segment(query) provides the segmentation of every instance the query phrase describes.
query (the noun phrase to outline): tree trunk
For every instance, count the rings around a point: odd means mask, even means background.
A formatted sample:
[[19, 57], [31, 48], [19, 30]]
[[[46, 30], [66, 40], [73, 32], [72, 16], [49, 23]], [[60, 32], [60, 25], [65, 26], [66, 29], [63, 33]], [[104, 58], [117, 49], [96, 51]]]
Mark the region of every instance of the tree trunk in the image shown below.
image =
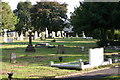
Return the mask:
[[107, 39], [107, 29], [105, 29], [101, 28], [101, 40], [106, 41]]
[[112, 40], [116, 39], [115, 38], [114, 33], [115, 32], [114, 29], [111, 29], [111, 34], [112, 32], [111, 39]]

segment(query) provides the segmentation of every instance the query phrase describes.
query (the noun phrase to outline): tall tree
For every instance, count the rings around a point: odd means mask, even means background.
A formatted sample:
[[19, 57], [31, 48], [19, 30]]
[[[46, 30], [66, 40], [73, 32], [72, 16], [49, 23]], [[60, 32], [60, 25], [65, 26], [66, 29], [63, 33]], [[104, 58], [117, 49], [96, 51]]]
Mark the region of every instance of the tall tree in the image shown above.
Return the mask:
[[18, 24], [16, 26], [16, 30], [19, 31], [25, 31], [31, 28], [31, 21], [30, 12], [31, 6], [32, 8], [31, 2], [19, 2], [17, 6], [17, 8], [18, 9], [14, 10], [14, 12], [18, 17], [20, 20]]
[[96, 34], [100, 36], [99, 38], [102, 40], [105, 40], [103, 41], [107, 40], [108, 34], [107, 36], [107, 31], [110, 30], [117, 28], [119, 27], [117, 26], [120, 26], [119, 22], [118, 23], [117, 18], [118, 20], [120, 19], [119, 15], [120, 17], [120, 9], [118, 9], [119, 5], [119, 3], [115, 2], [117, 3], [109, 2], [105, 3], [101, 2], [83, 2], [85, 3], [80, 3], [80, 6], [77, 8], [76, 9], [72, 15], [71, 17], [72, 21], [71, 21], [75, 31], [79, 32], [83, 30], [88, 33], [88, 34], [94, 32], [98, 32], [99, 30], [99, 34]]
[[66, 16], [67, 10], [67, 4], [64, 3], [62, 4], [58, 2], [43, 1], [41, 2], [37, 2], [37, 4], [32, 7], [31, 12], [32, 22], [33, 26], [37, 29], [35, 30], [44, 31], [46, 27], [50, 30], [48, 31], [57, 31], [63, 29], [63, 28], [65, 24], [64, 25], [64, 20], [68, 19], [67, 18], [67, 14]]
[[0, 13], [1, 18], [1, 22], [2, 26], [1, 29], [3, 29], [14, 30], [15, 28], [15, 24], [17, 24], [18, 20], [17, 16], [15, 16], [10, 7], [8, 4], [9, 3], [4, 2], [0, 2], [0, 5], [3, 5], [1, 7], [2, 9]]

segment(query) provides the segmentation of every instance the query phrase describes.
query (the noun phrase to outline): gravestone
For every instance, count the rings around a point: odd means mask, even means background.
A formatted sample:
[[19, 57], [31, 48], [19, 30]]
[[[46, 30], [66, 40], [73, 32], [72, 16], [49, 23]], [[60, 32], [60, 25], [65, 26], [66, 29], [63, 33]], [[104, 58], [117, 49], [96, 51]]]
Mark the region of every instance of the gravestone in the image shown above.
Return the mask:
[[13, 38], [8, 38], [8, 43], [12, 43], [13, 42]]
[[40, 39], [42, 35], [40, 32], [39, 35]]
[[45, 32], [42, 32], [41, 35], [41, 40], [45, 40]]
[[46, 34], [46, 38], [48, 38], [48, 31], [46, 27], [45, 36]]
[[38, 32], [36, 31], [35, 30], [34, 39], [37, 39], [38, 37]]
[[64, 37], [66, 37], [66, 33], [64, 33]]
[[52, 38], [53, 38], [57, 37], [55, 35], [55, 33], [56, 32], [52, 31]]
[[84, 31], [82, 31], [82, 38], [85, 39], [86, 37]]
[[81, 52], [84, 52], [85, 51], [85, 47], [81, 47]]
[[15, 53], [11, 53], [10, 56], [10, 62], [12, 63], [16, 63], [16, 54]]
[[28, 39], [28, 31], [26, 31], [25, 34], [25, 39]]
[[19, 40], [19, 36], [17, 31], [15, 34], [15, 39], [18, 40]]
[[22, 31], [19, 39], [21, 41], [23, 41], [24, 35], [23, 37], [23, 33]]
[[62, 33], [61, 36], [64, 37], [66, 37], [64, 35], [64, 31], [60, 32]]
[[3, 40], [6, 44], [7, 42], [7, 29], [4, 29], [4, 36]]
[[58, 52], [56, 53], [60, 54], [64, 54], [64, 45], [58, 45]]
[[76, 32], [76, 37], [78, 37], [78, 34]]
[[61, 31], [58, 31], [57, 34], [58, 37], [61, 37]]
[[96, 48], [94, 49], [89, 49], [89, 64], [92, 66], [98, 66], [103, 64], [104, 60], [104, 49], [102, 48]]
[[28, 34], [29, 38], [29, 43], [25, 50], [25, 52], [35, 52], [35, 49], [33, 45], [32, 44], [32, 36], [33, 38], [32, 32], [33, 31], [29, 30], [29, 36]]
[[16, 32], [13, 32], [13, 36], [15, 39], [16, 35]]

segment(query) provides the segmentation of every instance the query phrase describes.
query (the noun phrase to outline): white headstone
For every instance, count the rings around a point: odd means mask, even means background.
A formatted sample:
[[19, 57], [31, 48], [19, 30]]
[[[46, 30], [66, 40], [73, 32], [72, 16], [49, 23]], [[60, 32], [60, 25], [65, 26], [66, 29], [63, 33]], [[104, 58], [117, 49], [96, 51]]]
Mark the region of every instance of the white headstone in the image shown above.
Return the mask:
[[46, 27], [45, 36], [46, 34], [46, 38], [48, 38], [48, 31]]
[[36, 30], [35, 32], [34, 39], [37, 39], [38, 38], [38, 34]]
[[15, 39], [16, 35], [16, 32], [13, 32], [13, 36]]
[[61, 31], [58, 31], [57, 34], [58, 37], [61, 37]]
[[7, 29], [4, 29], [4, 38], [3, 39], [5, 40], [3, 40], [6, 44], [7, 42]]
[[42, 36], [40, 32], [39, 35], [40, 38]]
[[96, 48], [94, 49], [89, 49], [89, 64], [92, 66], [98, 66], [103, 64], [104, 60], [104, 49], [102, 48]]
[[60, 32], [63, 34], [60, 36], [65, 37], [64, 32], [65, 31]]
[[76, 32], [76, 37], [78, 37], [78, 34]]
[[83, 38], [86, 38], [84, 31], [82, 31]]
[[21, 32], [20, 39], [20, 41], [23, 41], [24, 35], [23, 37], [23, 32]]
[[52, 38], [53, 38], [57, 37], [55, 35], [55, 33], [56, 32], [52, 31]]
[[17, 40], [19, 40], [19, 36], [17, 31], [15, 35]]

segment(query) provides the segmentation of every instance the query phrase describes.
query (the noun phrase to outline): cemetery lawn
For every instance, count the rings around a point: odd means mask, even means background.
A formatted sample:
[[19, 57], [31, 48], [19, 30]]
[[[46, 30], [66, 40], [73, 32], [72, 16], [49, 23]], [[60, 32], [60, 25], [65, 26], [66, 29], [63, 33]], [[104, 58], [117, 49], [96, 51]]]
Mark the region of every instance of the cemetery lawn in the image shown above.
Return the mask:
[[[31, 78], [37, 78], [52, 77], [64, 75], [80, 72], [80, 70], [75, 70], [61, 69], [53, 67], [50, 67], [50, 61], [54, 61], [56, 63], [60, 63], [58, 58], [59, 56], [63, 56], [63, 62], [61, 63], [70, 62], [75, 62], [79, 60], [77, 59], [83, 59], [83, 61], [87, 61], [88, 59], [88, 49], [93, 47], [97, 47], [96, 42], [98, 40], [94, 39], [90, 39], [74, 38], [64, 38], [66, 39], [60, 38], [55, 38], [56, 40], [56, 42], [50, 42], [54, 39], [47, 39], [43, 41], [39, 40], [40, 39], [33, 40], [33, 45], [38, 44], [36, 43], [41, 43], [46, 42], [44, 43], [49, 43], [56, 46], [56, 48], [35, 48], [36, 50], [36, 52], [25, 52], [25, 50], [28, 44], [28, 40], [20, 41], [15, 41], [12, 43], [2, 43], [2, 62], [0, 62], [2, 65], [2, 78], [6, 78], [8, 77], [7, 73], [9, 72], [13, 72], [14, 74], [14, 78], [22, 78], [26, 79]], [[57, 54], [57, 46], [61, 44], [65, 46], [65, 53], [63, 54]], [[16, 53], [17, 57], [17, 62], [15, 63], [10, 63], [10, 54], [12, 53]], [[116, 50], [105, 50], [105, 52], [109, 54], [113, 53], [117, 53], [120, 51]], [[85, 50], [85, 52], [81, 52], [81, 48], [79, 48], [83, 46], [86, 47]]]

